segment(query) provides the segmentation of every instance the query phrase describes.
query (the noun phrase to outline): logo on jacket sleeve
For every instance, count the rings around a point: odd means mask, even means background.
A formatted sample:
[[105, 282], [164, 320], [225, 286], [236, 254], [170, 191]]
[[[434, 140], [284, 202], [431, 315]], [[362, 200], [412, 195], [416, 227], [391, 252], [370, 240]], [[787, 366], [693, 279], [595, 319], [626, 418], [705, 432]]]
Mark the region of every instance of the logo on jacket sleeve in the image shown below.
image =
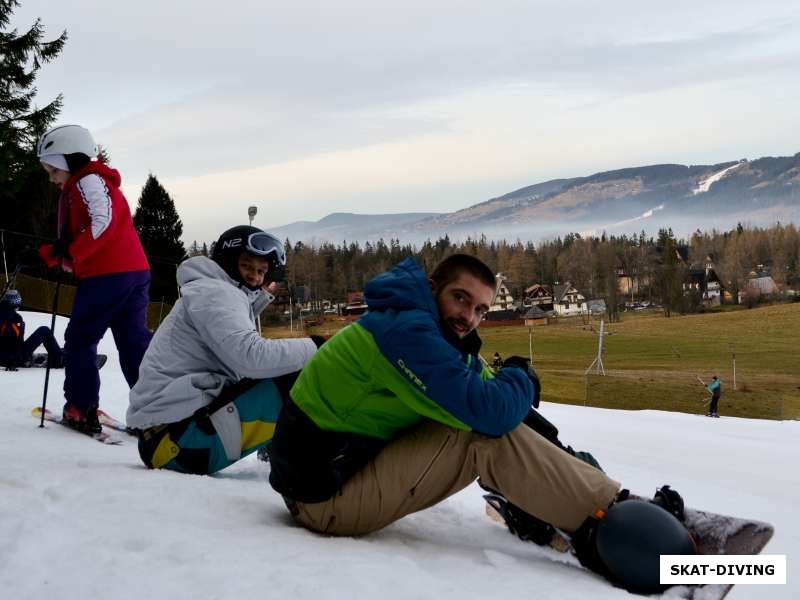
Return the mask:
[[420, 378], [416, 376], [414, 372], [406, 365], [402, 358], [397, 358], [397, 364], [400, 369], [408, 378], [412, 382], [419, 387], [422, 392], [426, 391], [427, 387]]

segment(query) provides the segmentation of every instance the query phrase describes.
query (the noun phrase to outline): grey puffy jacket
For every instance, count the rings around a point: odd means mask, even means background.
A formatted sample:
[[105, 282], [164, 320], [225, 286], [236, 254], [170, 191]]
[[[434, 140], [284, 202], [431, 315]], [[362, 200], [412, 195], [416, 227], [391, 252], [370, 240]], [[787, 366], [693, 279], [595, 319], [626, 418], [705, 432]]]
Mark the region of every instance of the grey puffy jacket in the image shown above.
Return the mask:
[[155, 333], [140, 367], [138, 382], [131, 391], [127, 419], [127, 426], [143, 429], [156, 425], [180, 421], [213, 401], [225, 386], [245, 378], [264, 379], [300, 370], [315, 352], [317, 346], [309, 339], [265, 339], [256, 330], [255, 317], [274, 297], [262, 290], [252, 292], [242, 288], [209, 258], [198, 256], [187, 259], [178, 267], [177, 276], [181, 297]]

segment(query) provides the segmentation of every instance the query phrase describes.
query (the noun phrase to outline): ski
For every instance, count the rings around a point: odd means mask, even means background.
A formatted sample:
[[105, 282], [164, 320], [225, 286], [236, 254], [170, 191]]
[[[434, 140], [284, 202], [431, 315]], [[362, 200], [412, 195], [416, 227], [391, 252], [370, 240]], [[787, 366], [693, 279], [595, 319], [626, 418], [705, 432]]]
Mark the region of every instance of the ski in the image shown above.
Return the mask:
[[102, 425], [111, 429], [134, 436], [136, 435], [121, 421], [110, 415], [101, 409], [97, 409], [97, 413], [98, 419]]
[[[21, 367], [28, 368], [46, 368], [48, 365], [48, 354], [44, 353], [34, 353], [30, 360], [20, 365]], [[95, 366], [100, 369], [107, 363], [107, 355], [103, 354], [97, 354], [95, 361]], [[63, 369], [63, 364], [58, 364], [60, 365], [50, 367], [53, 368]]]
[[[115, 435], [106, 431], [102, 431], [98, 433], [85, 433], [71, 427], [63, 422], [62, 416], [53, 412], [45, 408], [44, 420], [62, 425], [67, 428], [78, 433], [88, 436], [97, 441], [107, 445], [120, 445], [123, 443], [122, 439]], [[41, 408], [37, 406], [31, 410], [31, 415], [38, 420], [41, 420], [42, 413]]]

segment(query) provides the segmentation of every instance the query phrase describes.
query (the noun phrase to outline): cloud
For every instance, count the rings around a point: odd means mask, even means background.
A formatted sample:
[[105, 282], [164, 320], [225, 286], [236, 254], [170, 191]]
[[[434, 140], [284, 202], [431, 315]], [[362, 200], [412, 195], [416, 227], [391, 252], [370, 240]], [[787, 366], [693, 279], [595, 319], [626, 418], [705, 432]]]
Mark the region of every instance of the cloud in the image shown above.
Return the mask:
[[[298, 219], [304, 207], [323, 207], [300, 190], [313, 187], [337, 206], [386, 211], [457, 208], [548, 178], [577, 175], [653, 161], [710, 162], [750, 156], [772, 143], [771, 153], [782, 152], [798, 122], [800, 39], [796, 35], [800, 14], [794, 3], [780, 0], [673, 1], [669, 3], [503, 0], [484, 2], [410, 0], [392, 5], [361, 0], [283, 2], [239, 0], [222, 5], [208, 0], [145, 0], [115, 4], [112, 12], [93, 0], [24, 0], [14, 19], [20, 29], [39, 15], [52, 37], [66, 27], [70, 36], [62, 56], [42, 70], [37, 83], [43, 101], [64, 92], [62, 120], [90, 126], [134, 187], [151, 171], [195, 199], [208, 196], [201, 187], [211, 177], [229, 196], [247, 201], [288, 196], [294, 203], [279, 222]], [[187, 231], [207, 217], [197, 206], [192, 215], [182, 213]]]

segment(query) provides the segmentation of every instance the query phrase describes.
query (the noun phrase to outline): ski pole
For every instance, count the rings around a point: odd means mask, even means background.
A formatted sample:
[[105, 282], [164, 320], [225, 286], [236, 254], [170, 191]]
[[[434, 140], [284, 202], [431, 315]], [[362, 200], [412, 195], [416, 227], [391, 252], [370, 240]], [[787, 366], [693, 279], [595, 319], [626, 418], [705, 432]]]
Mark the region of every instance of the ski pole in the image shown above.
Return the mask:
[[[44, 420], [46, 407], [46, 403], [49, 383], [49, 377], [51, 365], [49, 358], [48, 359], [45, 372], [45, 378], [42, 403], [41, 414], [40, 428], [44, 428]], [[52, 309], [50, 330], [54, 335], [54, 331], [61, 279], [61, 274], [59, 274], [56, 284]]]

